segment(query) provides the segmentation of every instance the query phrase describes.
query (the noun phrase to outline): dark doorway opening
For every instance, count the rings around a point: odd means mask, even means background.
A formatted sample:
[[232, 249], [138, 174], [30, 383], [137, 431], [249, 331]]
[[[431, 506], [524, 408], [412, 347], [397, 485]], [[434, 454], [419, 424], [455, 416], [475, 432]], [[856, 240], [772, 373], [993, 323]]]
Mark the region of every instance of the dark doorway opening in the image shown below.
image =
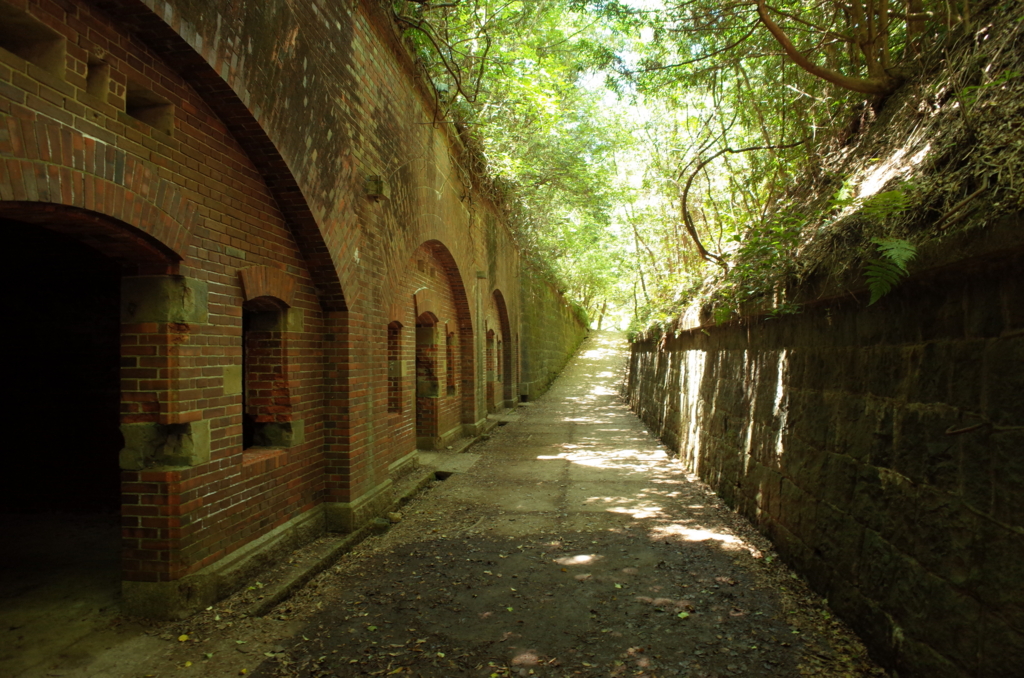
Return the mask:
[[120, 431], [120, 265], [68, 236], [33, 225], [0, 219], [8, 246], [3, 278], [9, 304], [13, 306], [5, 342], [9, 350], [6, 371], [9, 424], [6, 428], [4, 473], [0, 474], [0, 543], [7, 545], [0, 563], [0, 622], [5, 631], [5, 652], [0, 653], [0, 674], [13, 676], [56, 659], [71, 645], [92, 632], [99, 619], [112, 618], [118, 611], [120, 584], [120, 479], [119, 452], [124, 443]]
[[120, 404], [120, 266], [103, 255], [64, 235], [16, 222], [0, 222], [8, 239], [11, 254], [4, 268], [14, 324], [7, 333], [10, 423], [4, 473], [0, 475], [0, 513], [117, 513], [120, 506], [120, 474], [118, 454], [123, 442], [119, 428]]
[[418, 317], [416, 323], [415, 361], [416, 365], [416, 424], [417, 446], [421, 449], [434, 449], [439, 429], [438, 425], [439, 415], [439, 402], [438, 347], [437, 318], [431, 312], [425, 312]]

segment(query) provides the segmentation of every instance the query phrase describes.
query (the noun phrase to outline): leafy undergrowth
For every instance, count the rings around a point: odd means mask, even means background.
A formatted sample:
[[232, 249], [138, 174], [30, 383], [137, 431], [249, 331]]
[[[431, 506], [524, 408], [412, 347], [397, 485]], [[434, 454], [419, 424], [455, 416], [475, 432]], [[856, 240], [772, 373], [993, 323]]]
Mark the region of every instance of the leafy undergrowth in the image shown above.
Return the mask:
[[[864, 104], [846, 129], [817, 146], [820, 162], [796, 182], [786, 198], [775, 205], [767, 221], [737, 240], [728, 254], [729, 270], [717, 269], [691, 291], [683, 324], [725, 322], [739, 313], [783, 314], [800, 311], [796, 301], [810, 282], [818, 287], [865, 288], [871, 283], [868, 261], [879, 258], [875, 245], [879, 240], [915, 248], [961, 231], [983, 228], [1024, 211], [1024, 4], [997, 1], [967, 29], [959, 28], [945, 35], [922, 62], [920, 72], [885, 101]], [[899, 282], [889, 275], [890, 288]]]
[[[918, 244], [962, 230], [982, 228], [1024, 208], [1024, 4], [999, 2], [968, 31], [953, 31], [931, 51], [921, 73], [886, 101], [877, 120], [869, 107], [858, 121], [859, 132], [837, 138], [825, 152], [824, 177], [839, 178], [856, 189], [860, 199], [833, 218], [821, 219], [798, 251], [802, 277], [820, 273], [837, 276], [857, 267], [872, 238], [906, 239]], [[814, 185], [809, 198], [825, 206], [835, 183]], [[900, 197], [895, 203], [877, 205], [878, 199], [887, 195]]]

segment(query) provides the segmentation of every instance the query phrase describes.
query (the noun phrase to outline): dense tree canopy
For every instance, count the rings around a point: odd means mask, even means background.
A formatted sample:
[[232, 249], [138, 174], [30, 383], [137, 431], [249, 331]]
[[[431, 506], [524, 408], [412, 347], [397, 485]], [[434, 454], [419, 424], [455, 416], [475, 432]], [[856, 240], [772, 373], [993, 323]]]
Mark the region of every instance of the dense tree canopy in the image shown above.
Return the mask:
[[[715, 294], [726, 313], [751, 298], [768, 294], [791, 273], [813, 211], [841, 210], [859, 201], [822, 166], [822, 154], [855, 123], [881, 108], [889, 95], [921, 68], [921, 57], [954, 32], [970, 32], [975, 9], [970, 1], [904, 0], [403, 0], [391, 4], [437, 91], [437, 116], [469, 129], [497, 198], [506, 208], [526, 251], [576, 301], [594, 315], [607, 304], [630, 311], [637, 326], [675, 312], [714, 276]], [[836, 184], [832, 201], [811, 206], [798, 187]], [[888, 192], [889, 202], [874, 200], [875, 213], [896, 213], [901, 207], [899, 192]], [[1020, 76], [1005, 70], [984, 73], [978, 87]]]

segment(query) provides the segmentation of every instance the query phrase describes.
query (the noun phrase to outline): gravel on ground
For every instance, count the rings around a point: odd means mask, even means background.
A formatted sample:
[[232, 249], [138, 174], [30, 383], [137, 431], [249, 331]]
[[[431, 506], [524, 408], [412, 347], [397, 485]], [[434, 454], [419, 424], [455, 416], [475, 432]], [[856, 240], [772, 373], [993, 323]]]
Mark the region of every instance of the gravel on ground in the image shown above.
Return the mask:
[[423, 459], [441, 470], [440, 477], [391, 518], [390, 530], [370, 537], [265, 617], [246, 616], [265, 584], [260, 582], [187, 621], [167, 624], [150, 632], [164, 641], [165, 652], [140, 660], [125, 675], [154, 677], [173, 676], [347, 677], [352, 676], [536, 676], [567, 677], [884, 676], [884, 672], [870, 661], [862, 644], [775, 554], [769, 542], [677, 463], [622, 402], [618, 393], [626, 347], [622, 334], [594, 332], [544, 397], [497, 416], [500, 425], [481, 442], [460, 452], [423, 454]]

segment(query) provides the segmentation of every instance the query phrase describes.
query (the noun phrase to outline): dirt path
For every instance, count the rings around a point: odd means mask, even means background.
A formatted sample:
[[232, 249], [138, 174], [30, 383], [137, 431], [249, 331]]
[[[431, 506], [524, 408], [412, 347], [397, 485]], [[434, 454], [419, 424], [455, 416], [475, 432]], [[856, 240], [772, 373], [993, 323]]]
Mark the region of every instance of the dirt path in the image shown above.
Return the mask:
[[465, 454], [427, 456], [428, 461], [457, 471], [412, 501], [388, 533], [369, 539], [266, 618], [248, 619], [237, 612], [258, 588], [184, 622], [159, 629], [166, 651], [138, 663], [122, 675], [169, 676], [516, 676], [852, 676], [885, 675], [866, 660], [858, 640], [774, 557], [767, 542], [679, 468], [620, 401], [617, 391], [625, 348], [622, 336], [603, 332], [590, 339], [546, 396], [506, 417], [510, 421]]

